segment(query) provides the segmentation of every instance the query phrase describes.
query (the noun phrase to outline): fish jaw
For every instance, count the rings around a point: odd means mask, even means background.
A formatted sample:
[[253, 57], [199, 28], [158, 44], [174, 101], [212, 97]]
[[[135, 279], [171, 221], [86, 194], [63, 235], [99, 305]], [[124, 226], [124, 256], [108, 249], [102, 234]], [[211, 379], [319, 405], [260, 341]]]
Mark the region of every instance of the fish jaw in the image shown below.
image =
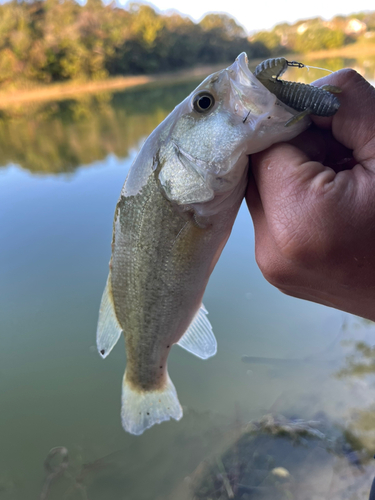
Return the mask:
[[243, 118], [244, 125], [247, 125], [248, 129], [246, 136], [246, 145], [245, 152], [249, 155], [263, 150], [275, 143], [289, 140], [298, 135], [308, 127], [311, 122], [308, 117], [296, 123], [291, 127], [286, 127], [286, 123], [298, 113], [297, 111], [282, 102], [261, 83], [249, 69], [247, 55], [243, 52], [237, 57], [235, 61], [227, 70], [231, 76], [231, 83], [232, 91], [229, 95], [230, 102], [227, 106], [241, 115]]

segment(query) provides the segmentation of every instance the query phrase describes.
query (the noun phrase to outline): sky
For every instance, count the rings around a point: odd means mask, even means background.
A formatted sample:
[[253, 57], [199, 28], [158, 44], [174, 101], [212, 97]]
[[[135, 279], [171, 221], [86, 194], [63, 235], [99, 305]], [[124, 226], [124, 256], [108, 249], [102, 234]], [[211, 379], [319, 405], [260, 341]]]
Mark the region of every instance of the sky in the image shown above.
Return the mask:
[[284, 22], [292, 23], [298, 20], [320, 16], [327, 20], [338, 14], [347, 15], [355, 12], [375, 10], [375, 5], [373, 0], [330, 0], [267, 0], [269, 1], [259, 0], [255, 2], [251, 0], [152, 0], [152, 4], [162, 11], [172, 9], [188, 15], [194, 20], [199, 20], [208, 12], [225, 12], [235, 18], [249, 33], [271, 28], [275, 25]]

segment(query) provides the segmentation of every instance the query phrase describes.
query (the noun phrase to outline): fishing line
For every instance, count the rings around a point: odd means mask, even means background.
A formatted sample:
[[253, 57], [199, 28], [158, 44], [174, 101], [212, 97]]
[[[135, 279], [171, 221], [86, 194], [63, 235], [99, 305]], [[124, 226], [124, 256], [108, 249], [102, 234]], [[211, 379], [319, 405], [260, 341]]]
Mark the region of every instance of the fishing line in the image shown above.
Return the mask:
[[302, 67], [307, 68], [308, 72], [311, 69], [316, 69], [324, 71], [331, 73], [334, 73], [334, 71], [324, 68], [307, 65], [305, 65]]

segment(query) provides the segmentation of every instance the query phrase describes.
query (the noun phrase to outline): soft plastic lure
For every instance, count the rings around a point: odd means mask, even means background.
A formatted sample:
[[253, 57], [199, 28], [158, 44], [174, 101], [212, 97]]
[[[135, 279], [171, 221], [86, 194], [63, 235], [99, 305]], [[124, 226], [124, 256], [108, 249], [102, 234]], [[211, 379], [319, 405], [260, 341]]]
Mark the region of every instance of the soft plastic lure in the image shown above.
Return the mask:
[[317, 87], [306, 84], [281, 80], [280, 77], [284, 74], [288, 67], [295, 67], [302, 68], [306, 66], [302, 63], [294, 61], [287, 61], [284, 57], [268, 59], [259, 64], [256, 68], [254, 73], [258, 80], [281, 101], [287, 105], [300, 112], [288, 121], [285, 126], [289, 126], [297, 122], [307, 115], [311, 114], [325, 117], [334, 115], [339, 108], [340, 103], [337, 97], [333, 94], [340, 93], [341, 89], [335, 86], [329, 85], [325, 85], [321, 87]]

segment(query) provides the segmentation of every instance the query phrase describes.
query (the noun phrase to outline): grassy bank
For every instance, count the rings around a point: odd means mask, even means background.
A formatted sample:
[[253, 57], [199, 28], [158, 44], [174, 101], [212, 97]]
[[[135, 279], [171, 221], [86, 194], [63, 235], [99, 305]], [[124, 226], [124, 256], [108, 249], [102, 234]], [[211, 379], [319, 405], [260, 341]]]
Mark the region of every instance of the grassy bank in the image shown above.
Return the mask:
[[104, 80], [84, 82], [73, 81], [69, 82], [14, 90], [0, 91], [0, 108], [5, 108], [25, 103], [47, 101], [52, 101], [68, 99], [91, 93], [108, 92], [118, 91], [133, 87], [149, 85], [164, 85], [177, 83], [183, 81], [202, 79], [208, 75], [225, 67], [225, 64], [202, 66], [188, 70], [151, 76], [142, 75], [140, 76], [129, 76], [110, 78]]
[[[78, 97], [87, 94], [93, 94], [101, 92], [109, 92], [118, 91], [138, 86], [151, 85], [164, 85], [177, 83], [181, 81], [194, 80], [202, 79], [208, 75], [226, 66], [225, 63], [215, 65], [198, 67], [188, 70], [151, 76], [129, 76], [119, 77], [98, 81], [80, 82], [74, 81], [63, 83], [20, 89], [0, 91], [0, 108], [6, 108], [29, 103], [47, 101], [61, 100]], [[319, 51], [301, 55], [293, 54], [286, 56], [287, 58], [302, 61], [318, 59], [342, 57], [349, 58], [361, 58], [375, 56], [375, 44], [356, 43], [339, 49]], [[249, 66], [253, 69], [262, 60], [251, 60]]]
[[[307, 58], [310, 60], [314, 59], [331, 58], [335, 57], [352, 58], [363, 58], [368, 57], [375, 56], [375, 43], [367, 43], [360, 42], [348, 45], [347, 45], [337, 49], [324, 50], [308, 53]], [[299, 57], [303, 57], [306, 58], [306, 54]]]

